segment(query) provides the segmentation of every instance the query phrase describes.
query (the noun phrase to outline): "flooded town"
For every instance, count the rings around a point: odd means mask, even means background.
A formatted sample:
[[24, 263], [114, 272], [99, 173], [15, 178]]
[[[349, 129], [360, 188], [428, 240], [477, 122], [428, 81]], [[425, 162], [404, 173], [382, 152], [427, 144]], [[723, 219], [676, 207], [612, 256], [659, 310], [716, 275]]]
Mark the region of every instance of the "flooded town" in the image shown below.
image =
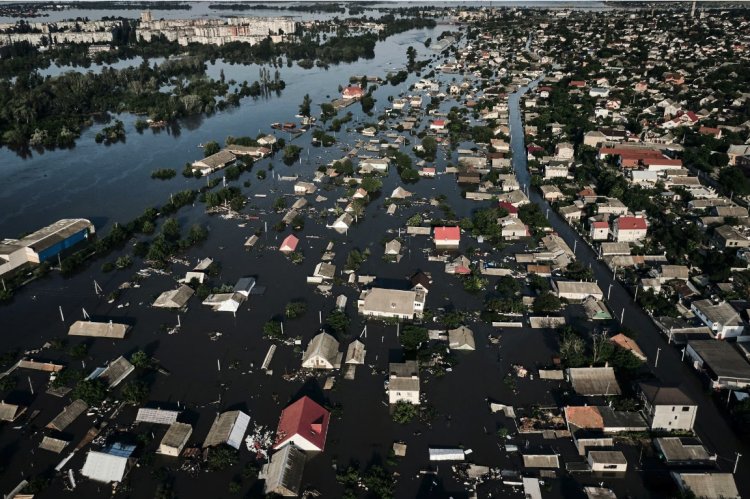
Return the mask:
[[128, 1], [0, 3], [0, 390], [0, 488], [5, 498], [257, 498], [750, 498], [750, 7], [742, 2], [208, 2]]

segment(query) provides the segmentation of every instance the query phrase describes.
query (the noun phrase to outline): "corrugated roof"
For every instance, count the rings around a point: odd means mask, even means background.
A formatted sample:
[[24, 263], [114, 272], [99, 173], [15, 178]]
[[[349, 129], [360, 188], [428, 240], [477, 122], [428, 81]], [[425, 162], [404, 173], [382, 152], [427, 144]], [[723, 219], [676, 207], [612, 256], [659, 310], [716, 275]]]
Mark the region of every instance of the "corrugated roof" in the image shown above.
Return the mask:
[[322, 451], [325, 445], [330, 416], [328, 411], [308, 397], [304, 396], [287, 407], [282, 411], [277, 430], [275, 448], [279, 448], [294, 436], [300, 436]]
[[88, 404], [82, 400], [78, 399], [67, 406], [47, 425], [47, 428], [63, 431], [68, 426], [79, 416], [89, 408]]
[[129, 325], [111, 322], [77, 321], [70, 326], [68, 334], [72, 336], [102, 337], [107, 338], [115, 338], [119, 339], [124, 338], [130, 327]]

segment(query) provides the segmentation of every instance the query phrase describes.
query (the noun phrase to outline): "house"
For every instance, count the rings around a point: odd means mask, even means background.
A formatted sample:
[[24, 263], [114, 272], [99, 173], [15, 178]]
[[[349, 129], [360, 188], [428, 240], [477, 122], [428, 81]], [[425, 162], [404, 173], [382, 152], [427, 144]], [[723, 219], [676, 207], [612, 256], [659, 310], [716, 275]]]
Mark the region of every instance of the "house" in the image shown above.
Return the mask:
[[722, 339], [736, 337], [742, 334], [744, 330], [744, 324], [738, 312], [728, 303], [724, 301], [716, 303], [708, 299], [694, 301], [691, 305], [691, 309], [713, 333], [717, 339]]
[[264, 136], [257, 139], [257, 143], [263, 146], [272, 146], [277, 143], [277, 138], [273, 135], [269, 134]]
[[387, 242], [385, 246], [385, 255], [395, 256], [400, 254], [401, 247], [401, 243], [398, 239], [394, 239]]
[[557, 186], [553, 185], [542, 185], [540, 188], [541, 191], [545, 200], [552, 202], [558, 201], [564, 198], [564, 195], [561, 190]]
[[444, 271], [449, 274], [467, 275], [472, 273], [470, 268], [471, 262], [468, 258], [463, 255], [459, 255], [454, 259], [446, 263], [444, 267]]
[[208, 434], [203, 444], [203, 448], [215, 447], [222, 444], [226, 444], [236, 449], [239, 449], [250, 421], [250, 416], [239, 410], [225, 412], [217, 415], [213, 422]]
[[503, 239], [510, 240], [515, 240], [530, 236], [531, 235], [527, 226], [519, 219], [513, 216], [508, 216], [503, 218], [498, 219], [498, 224], [501, 225], [501, 235]]
[[581, 219], [583, 214], [582, 209], [575, 205], [567, 205], [559, 208], [559, 212], [568, 223], [582, 220]]
[[709, 453], [705, 446], [701, 444], [700, 440], [694, 437], [660, 437], [653, 440], [654, 446], [662, 457], [666, 464], [670, 466], [705, 467], [715, 467], [717, 456]]
[[246, 301], [246, 297], [239, 293], [231, 292], [233, 293], [217, 293], [209, 294], [202, 303], [204, 305], [210, 306], [214, 312], [225, 312], [236, 313], [242, 304]]
[[502, 193], [503, 194], [498, 195], [498, 200], [507, 202], [514, 206], [518, 208], [519, 207], [530, 203], [530, 201], [524, 192], [520, 190], [514, 190], [514, 191]]
[[645, 218], [626, 216], [621, 216], [614, 220], [612, 231], [612, 236], [615, 241], [620, 242], [634, 242], [639, 241], [645, 238], [647, 234], [647, 224]]
[[404, 199], [408, 198], [412, 196], [412, 193], [400, 186], [399, 186], [393, 190], [390, 197], [394, 199]]
[[559, 159], [566, 160], [572, 160], [574, 157], [574, 147], [571, 143], [565, 142], [561, 142], [556, 145], [555, 152], [555, 157]]
[[225, 150], [237, 156], [249, 156], [257, 159], [265, 157], [269, 155], [273, 152], [271, 148], [264, 147], [246, 146], [242, 145], [232, 144], [227, 146]]
[[426, 293], [422, 291], [408, 290], [401, 290], [381, 288], [370, 288], [372, 289], [362, 291], [358, 301], [358, 310], [362, 315], [372, 317], [387, 317], [403, 319], [411, 319], [422, 316], [426, 297]]
[[559, 298], [563, 298], [568, 300], [581, 302], [587, 298], [592, 297], [598, 300], [602, 300], [604, 296], [602, 291], [596, 282], [576, 281], [569, 281], [551, 280], [552, 292]]
[[89, 375], [87, 379], [98, 379], [102, 381], [107, 385], [109, 389], [116, 387], [119, 384], [131, 373], [135, 370], [135, 366], [122, 356], [112, 361], [104, 368], [100, 367], [96, 369]]
[[609, 450], [592, 450], [588, 452], [587, 461], [591, 470], [594, 472], [623, 473], [627, 471], [627, 461], [624, 455], [621, 451]]
[[644, 405], [642, 411], [650, 426], [651, 430], [658, 431], [692, 431], [694, 425], [698, 407], [696, 403], [682, 391], [679, 387], [662, 385], [658, 382], [643, 382], [638, 385]]
[[712, 137], [718, 140], [722, 138], [722, 132], [721, 128], [715, 128], [711, 127], [701, 126], [698, 131], [699, 134]]
[[159, 448], [155, 453], [178, 458], [187, 443], [192, 433], [192, 426], [186, 423], [174, 422], [170, 426], [160, 443]]
[[608, 340], [612, 343], [618, 347], [629, 351], [636, 357], [642, 361], [646, 361], [646, 357], [639, 346], [636, 341], [622, 333], [617, 333], [619, 334], [613, 336]]
[[291, 444], [286, 446], [271, 456], [270, 460], [263, 468], [263, 475], [265, 479], [263, 492], [267, 496], [297, 497], [300, 492], [306, 459], [306, 454], [294, 445]]
[[605, 221], [596, 221], [591, 223], [589, 235], [593, 241], [604, 241], [608, 239], [609, 233], [609, 223]]
[[373, 171], [384, 172], [388, 171], [389, 160], [385, 158], [371, 158], [368, 157], [359, 159], [359, 165], [360, 171], [364, 173]]
[[565, 164], [553, 164], [551, 163], [544, 166], [544, 179], [562, 178], [566, 178], [569, 174], [569, 167]]
[[344, 213], [338, 217], [328, 228], [332, 228], [336, 231], [341, 234], [346, 233], [353, 223], [354, 221], [353, 217], [349, 213]]
[[701, 371], [709, 377], [713, 389], [722, 389], [741, 390], [750, 387], [750, 364], [747, 359], [734, 345], [724, 341], [718, 341], [711, 339], [704, 340], [689, 340], [686, 349], [686, 355], [690, 358], [695, 369]]
[[433, 236], [435, 247], [439, 249], [458, 249], [460, 242], [460, 229], [458, 226], [446, 227], [434, 227]]
[[202, 175], [206, 175], [212, 172], [223, 168], [235, 162], [237, 158], [235, 154], [227, 150], [222, 150], [203, 159], [192, 162], [192, 169], [195, 171], [199, 171]]
[[661, 269], [659, 275], [659, 280], [663, 283], [673, 280], [678, 280], [687, 281], [689, 277], [689, 267], [682, 265], [661, 265]]
[[410, 360], [402, 363], [389, 363], [389, 376], [388, 385], [389, 403], [392, 404], [402, 401], [415, 405], [420, 405], [420, 386], [419, 371], [417, 361]]
[[433, 120], [430, 124], [430, 130], [444, 130], [446, 126], [447, 122], [446, 120], [442, 119], [435, 119], [437, 120]]
[[594, 87], [589, 89], [589, 96], [592, 97], [601, 98], [605, 98], [609, 96], [610, 89], [609, 88], [599, 87]]
[[285, 254], [289, 254], [295, 251], [299, 242], [298, 238], [292, 234], [288, 235], [282, 242], [279, 248], [279, 251]]
[[97, 322], [89, 320], [85, 321], [77, 321], [70, 326], [68, 336], [79, 336], [105, 338], [120, 339], [124, 338], [127, 333], [130, 329], [130, 325], [118, 323], [112, 321], [106, 322]]
[[320, 452], [324, 451], [330, 419], [330, 412], [307, 396], [304, 396], [288, 406], [282, 411], [277, 429], [274, 449], [280, 449], [291, 444], [306, 452]]
[[339, 350], [339, 343], [334, 337], [327, 333], [321, 332], [312, 339], [304, 353], [302, 359], [302, 367], [309, 369], [335, 369], [340, 368], [343, 355]]
[[365, 345], [359, 340], [355, 340], [348, 346], [345, 360], [345, 364], [354, 365], [363, 365], [366, 353]]
[[350, 85], [343, 89], [342, 94], [342, 98], [345, 100], [349, 100], [358, 99], [362, 98], [365, 94], [365, 90], [360, 87], [361, 86], [355, 85]]
[[475, 350], [475, 342], [472, 330], [463, 325], [459, 327], [448, 331], [448, 336], [449, 348], [453, 350]]
[[672, 471], [670, 474], [677, 485], [682, 494], [702, 499], [741, 499], [732, 473], [712, 472], [684, 472]]
[[596, 299], [592, 296], [589, 296], [583, 300], [583, 308], [589, 320], [609, 320], [613, 318], [604, 302]]
[[744, 145], [730, 145], [727, 151], [727, 155], [729, 156], [729, 160], [728, 164], [732, 166], [737, 166], [738, 158], [750, 155], [750, 145], [742, 144]]
[[180, 413], [179, 411], [161, 409], [157, 408], [139, 408], [135, 421], [138, 423], [145, 423], [171, 425], [176, 421]]
[[621, 390], [616, 378], [612, 367], [589, 367], [587, 368], [570, 368], [566, 370], [567, 376], [575, 392], [581, 395], [588, 396], [605, 395], [605, 396], [621, 394]]
[[436, 176], [436, 169], [433, 167], [423, 167], [419, 172], [420, 176], [426, 177], [428, 178], [432, 178]]
[[134, 446], [115, 443], [99, 451], [89, 451], [82, 469], [81, 474], [89, 479], [103, 483], [122, 482], [124, 477], [131, 468], [135, 460], [131, 457], [136, 447]]
[[318, 189], [313, 183], [307, 182], [297, 182], [294, 186], [294, 194], [300, 195], [313, 194]]
[[750, 247], [750, 240], [733, 227], [729, 225], [724, 225], [714, 229], [714, 238], [722, 249]]
[[194, 294], [194, 290], [190, 287], [186, 285], [182, 285], [177, 289], [164, 292], [153, 302], [152, 306], [159, 308], [167, 308], [180, 309], [184, 307], [189, 299]]
[[46, 428], [62, 432], [66, 428], [82, 414], [86, 412], [89, 407], [87, 403], [80, 399], [77, 399], [67, 406], [54, 418], [46, 426]]

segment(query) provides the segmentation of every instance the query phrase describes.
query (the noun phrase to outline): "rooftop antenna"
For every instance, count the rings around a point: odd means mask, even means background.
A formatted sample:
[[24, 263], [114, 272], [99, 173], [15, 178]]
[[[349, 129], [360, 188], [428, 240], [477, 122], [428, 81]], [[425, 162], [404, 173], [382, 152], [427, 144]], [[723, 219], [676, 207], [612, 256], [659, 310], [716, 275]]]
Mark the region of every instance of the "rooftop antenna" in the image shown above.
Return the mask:
[[102, 293], [102, 288], [101, 288], [96, 280], [94, 280], [94, 289], [97, 296], [101, 294], [99, 293]]

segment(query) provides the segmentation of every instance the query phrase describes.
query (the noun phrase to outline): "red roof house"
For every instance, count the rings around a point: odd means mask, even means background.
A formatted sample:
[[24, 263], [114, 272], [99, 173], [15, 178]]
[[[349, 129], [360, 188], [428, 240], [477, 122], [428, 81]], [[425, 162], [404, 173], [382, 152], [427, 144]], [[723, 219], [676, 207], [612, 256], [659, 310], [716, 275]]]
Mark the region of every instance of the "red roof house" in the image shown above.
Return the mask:
[[572, 80], [569, 84], [570, 87], [583, 88], [586, 86], [586, 82], [585, 81], [577, 80]]
[[278, 449], [290, 443], [305, 451], [323, 451], [324, 449], [331, 413], [308, 397], [304, 396], [284, 409], [281, 414], [277, 431], [274, 449]]
[[630, 242], [637, 241], [646, 237], [647, 233], [647, 224], [644, 218], [628, 216], [621, 216], [614, 221], [612, 233], [615, 240], [619, 242]]
[[279, 251], [283, 253], [291, 253], [295, 251], [297, 246], [299, 242], [298, 238], [292, 234], [291, 234], [285, 238], [279, 248]]
[[434, 241], [437, 248], [458, 248], [460, 241], [460, 228], [456, 225], [451, 227], [435, 227], [434, 232]]
[[430, 129], [440, 130], [444, 129], [446, 124], [446, 120], [442, 119], [435, 119], [430, 125]]
[[517, 216], [518, 212], [518, 208], [509, 202], [507, 201], [499, 201], [498, 203], [498, 207], [501, 208], [505, 209], [508, 213], [509, 215], [513, 216]]
[[342, 95], [344, 99], [357, 99], [362, 97], [365, 93], [364, 89], [356, 85], [346, 87], [343, 91]]

